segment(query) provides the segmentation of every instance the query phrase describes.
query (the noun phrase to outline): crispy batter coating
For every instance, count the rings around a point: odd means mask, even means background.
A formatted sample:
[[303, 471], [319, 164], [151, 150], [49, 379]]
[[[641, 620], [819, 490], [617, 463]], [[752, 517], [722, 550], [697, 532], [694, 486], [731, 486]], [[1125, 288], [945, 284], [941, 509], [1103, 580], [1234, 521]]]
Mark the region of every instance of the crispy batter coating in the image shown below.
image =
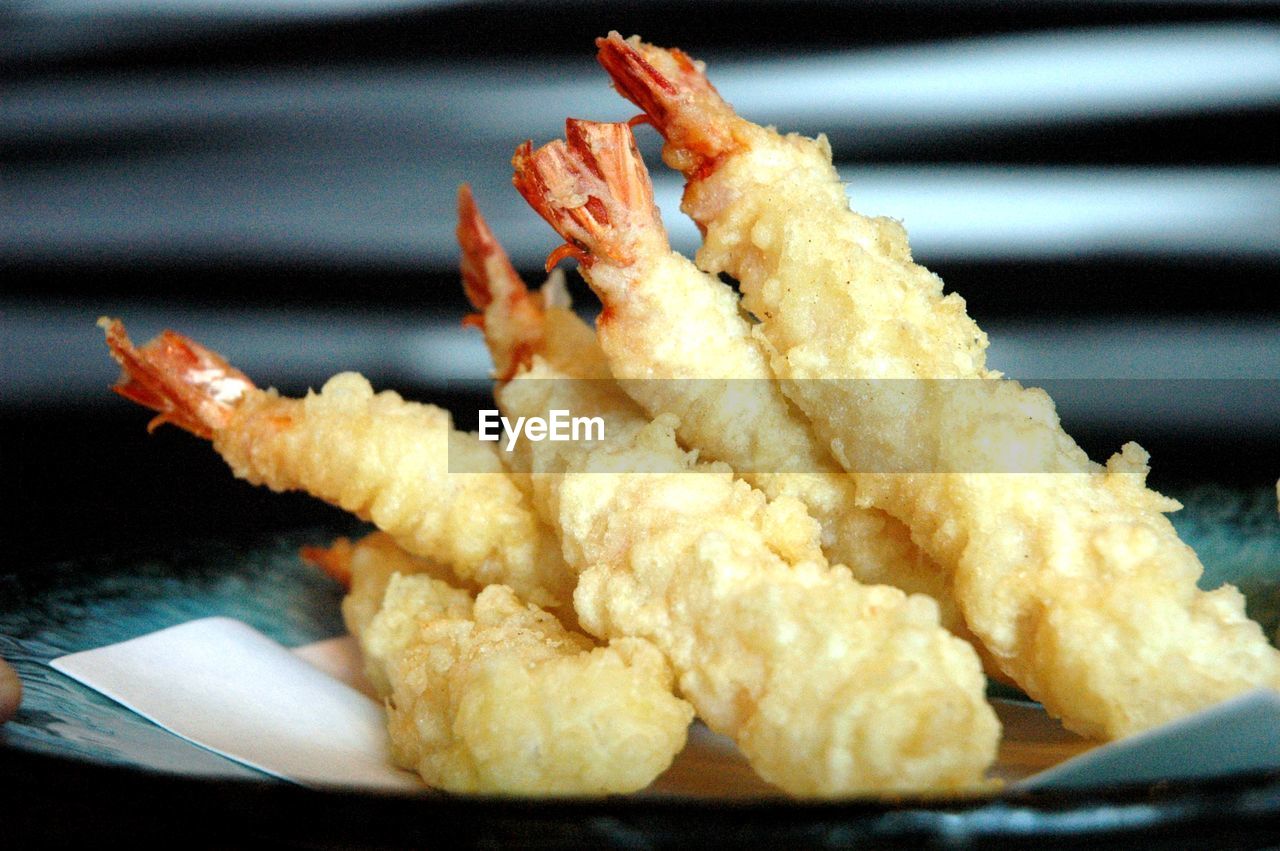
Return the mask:
[[891, 584], [910, 593], [926, 593], [939, 602], [944, 626], [968, 638], [944, 572], [911, 543], [908, 528], [882, 510], [857, 506], [855, 487], [775, 381], [765, 353], [731, 288], [672, 251], [653, 199], [650, 179], [627, 125], [568, 120], [565, 140], [556, 140], [535, 151], [526, 144], [517, 155], [516, 185], [529, 202], [565, 239], [586, 252], [580, 270], [606, 307], [597, 324], [599, 343], [622, 387], [652, 418], [665, 413], [679, 417], [677, 435], [683, 445], [729, 465], [739, 476], [771, 498], [786, 495], [798, 498], [821, 525], [823, 549], [831, 562], [847, 565], [861, 582]]
[[[139, 349], [132, 345], [119, 322], [102, 320], [113, 355], [125, 369], [116, 391], [161, 412], [153, 425], [169, 420], [211, 440], [237, 476], [278, 491], [301, 490], [373, 522], [410, 552], [449, 566], [459, 578], [480, 584], [506, 583], [530, 601], [549, 607], [567, 606], [575, 579], [561, 558], [554, 534], [530, 511], [522, 494], [505, 473], [494, 448], [454, 429], [448, 412], [438, 407], [407, 402], [394, 392], [374, 393], [366, 379], [354, 373], [341, 373], [302, 399], [285, 399], [272, 390], [262, 391], [215, 353], [171, 331]], [[469, 473], [449, 473], [450, 464]]]
[[457, 236], [462, 255], [463, 288], [470, 302], [479, 313], [468, 316], [464, 323], [482, 330], [487, 348], [494, 363], [494, 378], [500, 381], [509, 380], [520, 367], [526, 367], [535, 353], [557, 364], [565, 374], [579, 379], [608, 381], [613, 377], [606, 357], [596, 342], [594, 332], [574, 313], [562, 272], [555, 270], [536, 293], [530, 291], [524, 281], [511, 265], [509, 258], [480, 212], [468, 187], [464, 184], [459, 191]]
[[[373, 532], [354, 542], [346, 538], [338, 538], [328, 548], [305, 547], [302, 554], [305, 559], [341, 581], [348, 588], [341, 604], [343, 619], [348, 631], [360, 644], [365, 676], [378, 696], [385, 699], [392, 693], [386, 671], [388, 651], [407, 645], [412, 638], [412, 630], [404, 630], [391, 641], [386, 636], [375, 646], [368, 641], [369, 627], [381, 609], [388, 585], [394, 575], [424, 575], [457, 587], [460, 581], [450, 571], [422, 558], [406, 553], [387, 533]], [[472, 587], [465, 589], [473, 594], [480, 589]]]
[[512, 454], [512, 464], [531, 475], [537, 507], [560, 529], [567, 560], [582, 571], [573, 601], [583, 627], [599, 637], [639, 636], [653, 641], [672, 661], [681, 690], [709, 726], [734, 738], [760, 776], [793, 794], [810, 796], [973, 787], [993, 760], [1000, 727], [984, 698], [984, 677], [972, 647], [941, 629], [934, 601], [884, 586], [864, 587], [844, 567], [829, 568], [819, 548], [819, 528], [797, 500], [784, 497], [771, 502], [721, 465], [699, 465], [675, 443], [675, 418], [665, 415], [651, 421], [611, 384], [570, 382], [537, 356], [530, 366], [498, 390], [499, 403], [510, 415], [535, 415], [555, 407], [606, 418], [605, 442], [522, 442]]
[[[574, 601], [581, 625], [599, 637], [644, 636], [666, 653], [679, 675], [680, 689], [710, 726], [733, 737], [761, 776], [795, 795], [830, 796], [866, 791], [964, 788], [978, 784], [993, 758], [1000, 727], [983, 697], [984, 681], [973, 648], [939, 628], [937, 606], [931, 599], [884, 587], [863, 587], [844, 567], [829, 569], [819, 546], [819, 527], [793, 497], [769, 502], [722, 464], [698, 466], [676, 443], [670, 414], [651, 421], [613, 381], [582, 381], [584, 365], [601, 362], [598, 342], [567, 309], [546, 309], [543, 329], [513, 320], [533, 313], [507, 305], [535, 303], [519, 280], [503, 275], [483, 302], [485, 337], [497, 364], [517, 362], [515, 379], [497, 384], [497, 400], [508, 416], [541, 416], [553, 408], [606, 419], [604, 442], [523, 442], [503, 458], [529, 487], [539, 512], [560, 531], [567, 562], [583, 571]], [[523, 357], [510, 358], [515, 344]]]
[[[1280, 686], [1280, 655], [1244, 613], [1242, 596], [1231, 586], [1204, 593], [1195, 587], [1203, 568], [1163, 515], [1178, 504], [1145, 488], [1147, 455], [1131, 443], [1102, 467], [1092, 463], [1062, 429], [1048, 395], [1001, 378], [985, 366], [986, 339], [955, 294], [944, 296], [940, 279], [912, 261], [904, 229], [896, 222], [852, 213], [825, 140], [781, 135], [738, 118], [688, 57], [613, 36], [602, 45], [602, 58], [623, 92], [643, 107], [669, 140], [664, 157], [689, 177], [683, 207], [706, 231], [699, 266], [736, 277], [786, 391], [857, 482], [861, 498], [907, 522], [917, 543], [954, 575], [955, 594], [967, 622], [1006, 672], [1073, 730], [1090, 736], [1116, 737], [1138, 732], [1257, 686]], [[841, 383], [830, 379], [912, 379]]]
[[[329, 380], [320, 391], [300, 400], [282, 399], [270, 391], [244, 399], [229, 426], [214, 435], [214, 445], [238, 476], [276, 490], [303, 489], [372, 522], [412, 553], [446, 564], [460, 576], [481, 585], [506, 583], [541, 605], [563, 604], [572, 588], [572, 576], [559, 557], [554, 538], [528, 510], [518, 490], [506, 479], [492, 447], [453, 429], [448, 412], [434, 406], [409, 403], [390, 390], [375, 394], [365, 378], [346, 372]], [[450, 460], [463, 469], [477, 472], [449, 473]]]
[[[626, 638], [598, 648], [586, 636], [568, 631], [553, 614], [520, 600], [506, 585], [491, 584], [476, 597], [444, 580], [451, 572], [402, 551], [397, 542], [417, 547], [478, 585], [505, 579], [524, 584], [540, 598], [565, 603], [574, 578], [559, 556], [558, 545], [530, 512], [489, 446], [454, 432], [446, 411], [405, 402], [394, 393], [374, 394], [365, 379], [351, 373], [334, 377], [321, 392], [296, 401], [259, 389], [216, 354], [172, 332], [140, 349], [133, 347], [119, 322], [103, 321], [113, 354], [125, 369], [118, 391], [161, 412], [157, 422], [172, 421], [211, 439], [237, 475], [277, 490], [302, 489], [370, 519], [390, 532], [306, 555], [352, 587], [342, 607], [345, 621], [362, 646], [367, 676], [386, 701], [394, 758], [435, 786], [453, 791], [525, 795], [626, 793], [643, 788], [667, 768], [684, 743], [693, 707], [673, 695], [672, 673], [662, 654], [645, 640]], [[457, 460], [485, 473], [449, 474], [448, 452]]]
[[646, 787], [667, 767], [683, 746], [693, 708], [672, 694], [672, 674], [661, 653], [642, 639], [625, 639], [598, 648], [585, 636], [567, 631], [551, 613], [521, 602], [507, 586], [491, 585], [476, 596], [435, 576], [440, 570], [403, 552], [385, 535], [373, 535], [346, 549], [354, 584], [343, 604], [344, 617], [360, 643], [371, 681], [385, 698], [394, 760], [401, 766], [418, 772], [429, 785], [452, 791], [525, 795], [626, 793]]

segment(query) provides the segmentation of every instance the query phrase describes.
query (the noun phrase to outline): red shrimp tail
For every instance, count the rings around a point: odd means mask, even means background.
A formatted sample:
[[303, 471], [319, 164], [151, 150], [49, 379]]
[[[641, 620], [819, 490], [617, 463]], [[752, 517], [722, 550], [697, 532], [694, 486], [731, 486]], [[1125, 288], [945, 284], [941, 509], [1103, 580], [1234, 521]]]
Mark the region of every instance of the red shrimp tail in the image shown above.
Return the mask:
[[469, 300], [477, 310], [484, 311], [495, 299], [521, 297], [527, 293], [526, 286], [479, 210], [469, 186], [464, 183], [458, 189], [458, 218], [456, 236], [461, 252], [461, 271], [464, 290]]
[[570, 254], [588, 266], [598, 258], [623, 266], [634, 260], [634, 241], [646, 234], [664, 234], [654, 203], [651, 182], [628, 123], [601, 123], [572, 119], [566, 121], [566, 139], [553, 141], [534, 151], [529, 141], [519, 146], [513, 159], [515, 186], [530, 204], [568, 243], [551, 254], [550, 263]]
[[679, 108], [680, 92], [675, 83], [649, 62], [641, 51], [642, 44], [636, 36], [627, 41], [616, 31], [611, 31], [607, 37], [596, 39], [597, 60], [609, 75], [616, 90], [625, 98], [641, 109], [645, 118], [665, 137], [673, 120], [673, 115]]
[[352, 564], [355, 547], [349, 538], [341, 537], [334, 540], [330, 547], [306, 546], [300, 548], [299, 555], [307, 563], [317, 568], [349, 590], [352, 583]]
[[571, 154], [564, 140], [555, 140], [535, 150], [529, 140], [518, 146], [513, 157], [513, 185], [526, 201], [568, 244], [569, 248], [557, 248], [551, 257], [573, 256], [589, 266], [591, 257], [602, 244], [607, 223], [598, 204], [592, 205], [590, 197], [583, 190], [595, 184], [592, 174]]
[[506, 382], [521, 369], [530, 366], [533, 355], [544, 348], [545, 318], [540, 301], [533, 297], [479, 211], [469, 187], [463, 183], [458, 192], [458, 220], [456, 235], [461, 251], [461, 268], [464, 292], [479, 313], [464, 318], [463, 324], [483, 331], [495, 368], [495, 378]]
[[629, 123], [601, 123], [569, 118], [566, 123], [566, 139], [569, 149], [603, 181], [607, 195], [601, 199], [614, 217], [632, 219], [645, 216], [644, 225], [661, 229], [661, 222], [654, 203], [652, 181], [638, 149]]
[[614, 30], [607, 37], [596, 39], [598, 61], [610, 76], [616, 91], [643, 111], [645, 120], [656, 128], [668, 142], [666, 153], [668, 163], [692, 179], [704, 177], [727, 155], [740, 147], [733, 133], [740, 120], [706, 77], [702, 65], [677, 48], [665, 49], [644, 43], [636, 36], [625, 40]]
[[121, 377], [112, 388], [117, 394], [159, 412], [147, 427], [150, 432], [164, 423], [171, 423], [207, 440], [228, 423], [240, 398], [254, 387], [252, 382], [219, 355], [184, 336], [167, 330], [142, 347], [134, 347], [121, 321], [102, 317], [97, 324], [105, 330], [107, 344], [113, 357], [122, 367]]

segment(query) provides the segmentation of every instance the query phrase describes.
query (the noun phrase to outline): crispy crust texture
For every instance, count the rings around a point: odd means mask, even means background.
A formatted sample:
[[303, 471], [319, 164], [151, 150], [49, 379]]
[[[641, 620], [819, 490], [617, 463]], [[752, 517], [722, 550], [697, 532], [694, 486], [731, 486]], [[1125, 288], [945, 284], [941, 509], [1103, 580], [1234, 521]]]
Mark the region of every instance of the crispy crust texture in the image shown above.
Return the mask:
[[385, 699], [394, 758], [399, 765], [419, 773], [429, 785], [456, 792], [520, 795], [593, 795], [632, 792], [651, 784], [683, 747], [693, 708], [672, 694], [672, 674], [662, 655], [648, 642], [628, 638], [600, 648], [582, 634], [569, 631], [550, 613], [519, 600], [507, 586], [492, 585], [476, 594], [445, 581], [441, 570], [402, 551], [385, 535], [375, 534], [353, 545], [338, 545], [339, 557], [348, 559], [353, 585], [343, 604], [344, 617], [360, 643], [371, 682]]
[[699, 466], [676, 443], [673, 416], [649, 420], [618, 390], [568, 381], [537, 357], [532, 368], [499, 389], [499, 404], [511, 415], [533, 415], [555, 407], [605, 416], [607, 437], [603, 444], [528, 442], [511, 455], [516, 471], [531, 475], [535, 505], [560, 531], [567, 560], [582, 571], [574, 600], [581, 625], [599, 638], [642, 637], [663, 650], [676, 672], [681, 691], [711, 728], [734, 737], [759, 775], [794, 795], [817, 796], [978, 787], [994, 756], [1000, 727], [984, 696], [985, 682], [974, 650], [939, 626], [937, 606], [929, 598], [882, 586], [863, 586], [844, 568], [829, 568], [819, 548], [819, 528], [796, 499], [770, 501], [722, 466]]
[[[956, 294], [943, 295], [941, 280], [914, 262], [901, 224], [852, 213], [825, 140], [781, 134], [720, 113], [718, 119], [740, 143], [709, 170], [689, 171], [683, 207], [705, 230], [698, 265], [737, 278], [784, 389], [857, 482], [860, 498], [907, 523], [914, 539], [953, 577], [956, 599], [967, 622], [1005, 672], [1076, 732], [1110, 739], [1138, 732], [1255, 687], [1280, 687], [1280, 654], [1244, 614], [1242, 597], [1230, 585], [1207, 593], [1195, 587], [1203, 568], [1163, 515], [1178, 504], [1145, 488], [1147, 453], [1130, 443], [1103, 467], [1092, 463], [1062, 429], [1048, 395], [1003, 379], [985, 366], [986, 339]], [[679, 64], [659, 48], [633, 45], [655, 67]], [[672, 116], [671, 98], [660, 124], [685, 126]], [[703, 88], [693, 85], [685, 102], [705, 100]], [[1007, 473], [1011, 465], [1034, 472]]]

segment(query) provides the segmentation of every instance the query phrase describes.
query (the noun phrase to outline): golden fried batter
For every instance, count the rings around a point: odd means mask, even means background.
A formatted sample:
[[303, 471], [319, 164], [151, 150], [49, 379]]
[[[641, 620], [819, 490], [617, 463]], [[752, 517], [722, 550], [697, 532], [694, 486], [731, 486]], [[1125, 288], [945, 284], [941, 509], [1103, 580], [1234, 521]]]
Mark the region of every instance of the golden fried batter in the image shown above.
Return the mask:
[[787, 495], [799, 499], [821, 526], [823, 549], [831, 562], [846, 565], [862, 583], [891, 584], [910, 593], [926, 593], [939, 602], [943, 625], [965, 638], [969, 637], [947, 584], [949, 577], [911, 542], [907, 528], [882, 510], [858, 506], [855, 487], [775, 381], [763, 346], [754, 336], [732, 289], [671, 250], [653, 199], [650, 179], [627, 125], [568, 120], [565, 141], [557, 140], [535, 151], [526, 145], [517, 156], [517, 189], [582, 257], [580, 270], [606, 306], [597, 325], [600, 344], [621, 387], [652, 417], [665, 413], [679, 417], [677, 435], [683, 445], [729, 465], [736, 474], [771, 498]]
[[359, 643], [370, 680], [386, 702], [393, 755], [398, 765], [418, 772], [429, 785], [453, 791], [510, 794], [597, 794], [631, 792], [648, 786], [682, 748], [693, 708], [672, 695], [672, 674], [660, 652], [642, 640], [628, 639], [597, 648], [586, 636], [566, 630], [555, 617], [533, 605], [522, 604], [507, 586], [494, 585], [476, 594], [447, 582], [447, 572], [403, 551], [385, 534], [375, 533], [354, 544], [340, 539], [329, 551], [310, 551], [308, 558], [342, 562], [351, 578], [351, 590], [343, 602], [344, 619]]
[[[216, 353], [170, 331], [145, 346], [135, 349], [120, 323], [102, 319], [112, 354], [125, 368], [117, 392], [161, 412], [152, 425], [168, 421], [209, 439], [237, 476], [277, 491], [301, 490], [371, 521], [408, 551], [448, 566], [459, 578], [479, 584], [506, 583], [530, 601], [550, 607], [567, 605], [573, 586], [573, 573], [563, 563], [554, 535], [530, 512], [521, 493], [504, 473], [494, 448], [454, 429], [448, 412], [438, 407], [407, 402], [394, 392], [374, 393], [367, 380], [354, 373], [339, 374], [302, 399], [285, 399], [272, 390], [260, 390]], [[450, 474], [450, 462], [469, 473]]]
[[653, 641], [676, 668], [680, 690], [711, 728], [733, 737], [760, 776], [793, 794], [811, 796], [974, 787], [993, 760], [1000, 727], [984, 698], [985, 679], [973, 648], [940, 628], [936, 603], [924, 596], [856, 582], [845, 567], [829, 568], [819, 548], [819, 528], [797, 500], [784, 497], [771, 502], [721, 465], [699, 465], [675, 443], [675, 418], [664, 415], [651, 422], [615, 390], [564, 380], [536, 356], [532, 364], [499, 390], [499, 405], [510, 414], [531, 415], [557, 407], [606, 417], [608, 435], [602, 444], [525, 441], [513, 454], [513, 463], [532, 474], [536, 506], [560, 528], [567, 560], [582, 571], [573, 601], [582, 626], [599, 637], [639, 636]]
[[737, 278], [784, 389], [855, 479], [862, 499], [908, 523], [914, 540], [953, 575], [956, 598], [969, 626], [1005, 671], [1072, 729], [1091, 736], [1124, 737], [1255, 687], [1280, 687], [1280, 654], [1244, 614], [1243, 599], [1231, 585], [1206, 593], [1195, 587], [1203, 568], [1164, 516], [1178, 504], [1144, 488], [1147, 455], [1131, 443], [1103, 467], [1091, 463], [1061, 427], [1048, 395], [1003, 379], [985, 366], [986, 338], [936, 276], [913, 262], [902, 225], [852, 213], [825, 140], [782, 135], [738, 118], [687, 56], [616, 36], [601, 41], [601, 59], [623, 94], [639, 104], [667, 138], [664, 158], [688, 177], [683, 207], [706, 231], [697, 263], [711, 273], [727, 272]]

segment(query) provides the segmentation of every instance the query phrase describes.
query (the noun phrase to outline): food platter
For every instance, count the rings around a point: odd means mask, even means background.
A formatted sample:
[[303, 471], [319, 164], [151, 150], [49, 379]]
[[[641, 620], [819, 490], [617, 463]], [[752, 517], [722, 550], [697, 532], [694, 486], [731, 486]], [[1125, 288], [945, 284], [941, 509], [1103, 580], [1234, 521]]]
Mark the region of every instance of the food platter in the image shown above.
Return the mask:
[[[826, 803], [796, 803], [762, 787], [738, 788], [712, 765], [679, 763], [679, 769], [712, 785], [699, 794], [688, 780], [647, 794], [591, 800], [523, 800], [426, 794], [408, 795], [307, 789], [267, 777], [182, 740], [47, 667], [54, 656], [104, 645], [212, 614], [237, 618], [290, 647], [340, 634], [339, 588], [298, 560], [297, 549], [354, 529], [316, 526], [263, 537], [190, 541], [163, 549], [136, 550], [15, 571], [0, 578], [0, 653], [18, 669], [26, 690], [20, 715], [0, 729], [0, 773], [19, 781], [15, 830], [47, 838], [81, 838], [118, 830], [156, 837], [197, 836], [214, 844], [253, 837], [311, 846], [393, 847], [447, 839], [470, 845], [520, 841], [551, 845], [588, 842], [607, 847], [645, 847], [679, 842], [845, 844], [859, 840], [903, 848], [943, 842], [1035, 843], [1073, 837], [1179, 842], [1211, 839], [1216, 847], [1252, 847], [1273, 839], [1280, 808], [1280, 773], [1239, 775], [1207, 780], [1032, 791], [1009, 788], [987, 796], [866, 799]], [[1279, 566], [1280, 526], [1266, 493], [1202, 488], [1181, 496], [1189, 507], [1177, 519], [1182, 535], [1203, 553], [1211, 578], [1242, 581], [1259, 618], [1274, 633], [1277, 578], [1258, 571]]]

